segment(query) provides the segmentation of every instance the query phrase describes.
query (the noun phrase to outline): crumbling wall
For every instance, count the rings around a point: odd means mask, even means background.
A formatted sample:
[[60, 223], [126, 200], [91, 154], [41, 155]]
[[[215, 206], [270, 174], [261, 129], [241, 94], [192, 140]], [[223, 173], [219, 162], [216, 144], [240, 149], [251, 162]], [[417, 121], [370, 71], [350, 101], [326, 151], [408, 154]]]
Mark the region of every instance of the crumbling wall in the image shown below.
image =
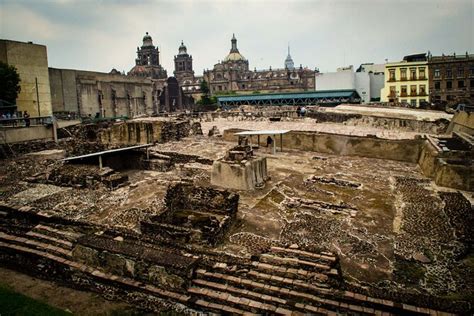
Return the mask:
[[192, 275], [197, 259], [182, 255], [178, 252], [144, 243], [139, 241], [127, 240], [123, 240], [123, 238], [112, 238], [108, 236], [86, 235], [78, 240], [78, 243], [73, 250], [73, 257], [77, 260], [90, 266], [94, 266], [99, 268], [106, 272], [121, 276], [129, 277], [155, 285], [164, 288], [170, 288], [179, 289], [183, 288], [187, 285], [187, 281]]
[[143, 121], [130, 121], [114, 124], [106, 129], [101, 130], [98, 134], [98, 140], [102, 143], [112, 145], [121, 145], [128, 146], [153, 143], [163, 143], [175, 140], [179, 140], [190, 135], [191, 129], [191, 123], [187, 120], [183, 121], [175, 120], [163, 120]]
[[314, 112], [309, 112], [306, 116], [316, 119], [316, 123], [342, 123], [347, 125], [360, 126], [368, 126], [378, 128], [414, 132], [440, 134], [446, 133], [449, 124], [449, 120], [443, 119], [439, 119], [435, 121], [423, 121], [412, 119], [407, 119], [391, 117], [384, 117], [356, 114], [344, 113], [326, 112], [316, 111]]
[[[424, 141], [423, 139], [401, 140], [383, 139], [369, 136], [365, 137], [323, 133], [304, 131], [291, 131], [283, 135], [283, 150], [288, 149], [293, 149], [307, 151], [312, 151], [330, 154], [348, 156], [355, 156], [402, 161], [416, 163], [418, 161], [422, 145]], [[243, 130], [238, 129], [229, 129], [224, 131], [223, 140], [237, 142], [238, 138], [235, 133]], [[261, 137], [259, 146], [266, 146], [265, 138]], [[280, 147], [282, 142], [277, 137], [275, 146]]]
[[433, 179], [437, 185], [470, 191], [474, 189], [474, 167], [472, 163], [473, 148], [469, 149], [467, 144], [463, 146], [462, 141], [456, 134], [453, 138], [443, 138], [442, 143], [450, 142], [451, 150], [447, 147], [443, 145], [443, 149], [437, 144], [435, 139], [428, 137], [426, 141], [423, 143], [419, 161], [417, 161], [424, 175]]
[[142, 232], [147, 235], [154, 236], [177, 243], [192, 243], [214, 245], [222, 240], [223, 236], [228, 230], [236, 216], [238, 205], [239, 196], [228, 191], [221, 190], [205, 187], [198, 187], [188, 183], [180, 182], [170, 186], [167, 191], [165, 200], [166, 208], [165, 212], [142, 222], [141, 227]]

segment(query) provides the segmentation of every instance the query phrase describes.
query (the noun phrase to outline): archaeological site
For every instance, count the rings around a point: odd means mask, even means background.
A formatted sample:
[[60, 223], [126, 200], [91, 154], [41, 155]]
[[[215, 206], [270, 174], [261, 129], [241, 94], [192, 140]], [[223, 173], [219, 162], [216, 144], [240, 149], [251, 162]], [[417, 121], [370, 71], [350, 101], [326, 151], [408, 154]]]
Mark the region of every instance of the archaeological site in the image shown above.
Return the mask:
[[474, 297], [474, 164], [474, 113], [458, 112], [454, 114], [416, 109], [345, 105], [330, 107], [309, 106], [306, 117], [296, 117], [296, 106], [247, 106], [226, 111], [204, 112], [178, 112], [137, 118], [58, 125], [56, 140], [0, 142], [0, 265], [4, 268], [65, 287], [97, 294], [107, 300], [124, 303], [138, 311], [154, 314], [167, 313], [202, 315], [264, 314], [269, 315], [431, 315], [472, 314]]

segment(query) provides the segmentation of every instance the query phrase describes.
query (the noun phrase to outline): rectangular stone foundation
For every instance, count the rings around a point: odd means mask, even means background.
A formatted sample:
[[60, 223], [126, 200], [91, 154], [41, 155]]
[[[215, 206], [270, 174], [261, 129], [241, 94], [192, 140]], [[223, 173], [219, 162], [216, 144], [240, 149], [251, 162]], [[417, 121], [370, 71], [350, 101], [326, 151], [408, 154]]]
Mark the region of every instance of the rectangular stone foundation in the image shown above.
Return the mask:
[[241, 190], [252, 190], [259, 186], [263, 185], [268, 178], [267, 173], [267, 163], [265, 157], [250, 159], [244, 163], [231, 162], [220, 160], [214, 162], [211, 178], [211, 184], [214, 185], [226, 188]]

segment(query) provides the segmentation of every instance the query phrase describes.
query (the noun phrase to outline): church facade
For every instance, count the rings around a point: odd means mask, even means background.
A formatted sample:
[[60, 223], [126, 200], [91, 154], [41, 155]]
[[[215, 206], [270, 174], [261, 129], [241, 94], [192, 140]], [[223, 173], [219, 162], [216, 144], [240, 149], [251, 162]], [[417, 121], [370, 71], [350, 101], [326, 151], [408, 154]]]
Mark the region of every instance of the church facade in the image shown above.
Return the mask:
[[222, 62], [215, 64], [212, 70], [205, 70], [203, 78], [208, 84], [212, 94], [226, 94], [231, 92], [244, 93], [260, 92], [264, 93], [281, 92], [312, 91], [315, 89], [315, 74], [318, 70], [313, 70], [301, 67], [295, 68], [289, 51], [284, 63], [284, 68], [277, 69], [257, 70], [249, 70], [249, 62], [240, 52], [237, 46], [237, 40], [234, 35], [231, 40], [231, 48], [229, 53]]

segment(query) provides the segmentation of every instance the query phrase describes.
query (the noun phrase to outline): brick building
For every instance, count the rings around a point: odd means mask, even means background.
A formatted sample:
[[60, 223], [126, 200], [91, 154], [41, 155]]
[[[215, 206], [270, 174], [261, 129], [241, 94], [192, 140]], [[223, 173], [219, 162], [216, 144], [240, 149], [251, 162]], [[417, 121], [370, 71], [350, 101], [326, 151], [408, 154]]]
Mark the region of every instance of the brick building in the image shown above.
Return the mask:
[[429, 75], [429, 81], [430, 101], [436, 105], [441, 106], [447, 105], [450, 106], [460, 103], [474, 105], [474, 54], [466, 54], [462, 55], [450, 55], [434, 56], [428, 55]]

